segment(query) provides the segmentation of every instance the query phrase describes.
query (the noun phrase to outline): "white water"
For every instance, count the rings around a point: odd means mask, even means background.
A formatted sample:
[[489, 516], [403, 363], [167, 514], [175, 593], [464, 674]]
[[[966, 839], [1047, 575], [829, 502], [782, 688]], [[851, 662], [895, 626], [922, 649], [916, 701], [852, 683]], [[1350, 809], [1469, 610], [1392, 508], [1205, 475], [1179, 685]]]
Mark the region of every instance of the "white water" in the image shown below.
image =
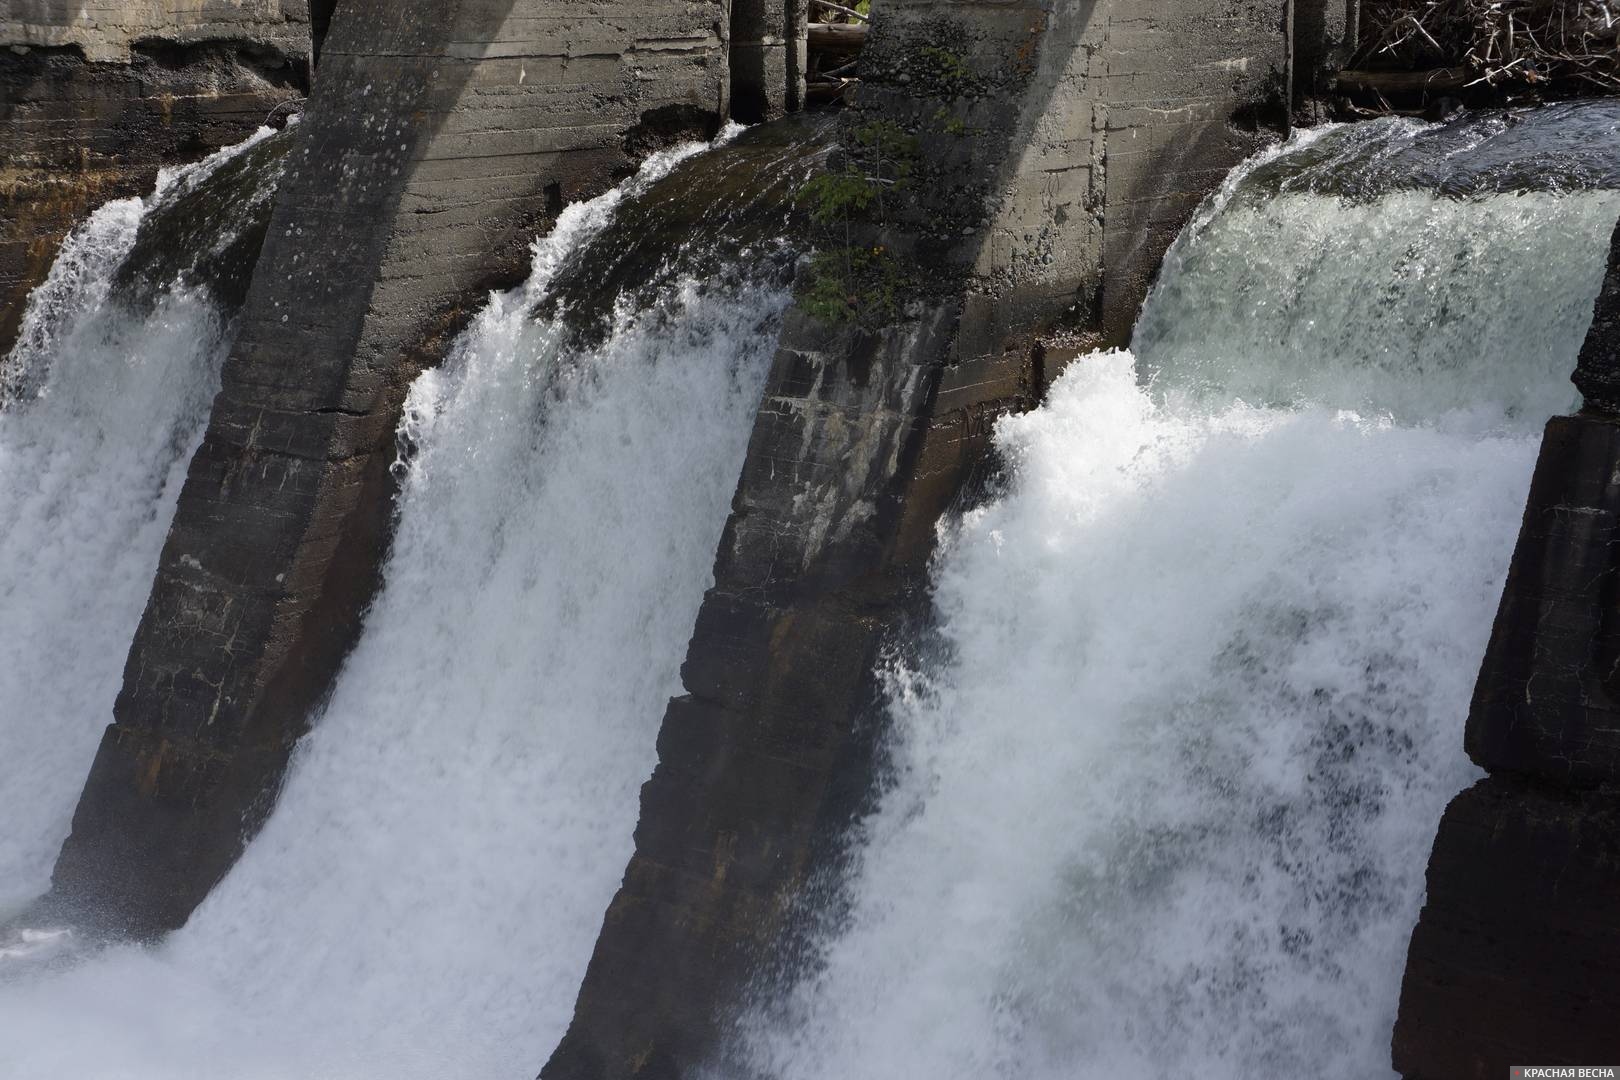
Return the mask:
[[1303, 195], [1219, 214], [1179, 247], [1137, 333], [1143, 368], [1161, 373], [1145, 390], [1127, 353], [1085, 357], [1060, 379], [1044, 409], [1000, 424], [997, 438], [1012, 471], [1006, 494], [949, 529], [933, 575], [942, 644], [919, 668], [892, 670], [893, 785], [863, 828], [846, 912], [815, 974], [746, 1021], [744, 1047], [766, 1074], [793, 1080], [1217, 1077], [1384, 1078], [1407, 939], [1421, 902], [1427, 852], [1444, 803], [1477, 775], [1462, 752], [1462, 725], [1520, 520], [1543, 419], [1575, 402], [1567, 380], [1596, 295], [1617, 201], [1599, 196], [1499, 198], [1471, 205], [1402, 193], [1361, 208]]
[[127, 649], [143, 607], [188, 462], [206, 421], [227, 339], [225, 321], [209, 298], [191, 290], [172, 290], [150, 311], [135, 315], [109, 298], [109, 279], [132, 247], [143, 217], [163, 200], [270, 134], [266, 128], [247, 141], [188, 168], [164, 171], [152, 196], [106, 203], [65, 242], [47, 281], [33, 293], [16, 348], [0, 362], [0, 822], [0, 918], [43, 891], [102, 731], [110, 721]]
[[[441, 371], [425, 374], [411, 392], [406, 430], [419, 449], [405, 473], [399, 528], [383, 589], [327, 710], [301, 748], [277, 809], [245, 857], [183, 928], [157, 949], [117, 948], [61, 972], [25, 975], [0, 988], [0, 1075], [11, 1077], [274, 1078], [531, 1078], [562, 1035], [603, 914], [631, 850], [639, 787], [654, 766], [656, 732], [711, 571], [786, 295], [770, 288], [726, 298], [686, 280], [658, 311], [620, 312], [607, 343], [582, 354], [559, 348], [559, 328], [524, 315], [564, 257], [605, 222], [619, 194], [568, 209], [555, 235], [540, 245], [529, 285], [493, 301]], [[675, 162], [666, 154], [643, 170], [639, 185]]]
[[[1302, 197], [1220, 215], [1179, 252], [1142, 326], [1143, 365], [1163, 374], [1146, 393], [1125, 354], [1088, 358], [1062, 379], [1046, 408], [1000, 428], [1013, 477], [1006, 496], [952, 528], [934, 577], [946, 651], [922, 670], [895, 670], [895, 785], [868, 826], [845, 932], [827, 944], [826, 968], [751, 1031], [760, 1062], [784, 1078], [1384, 1075], [1401, 961], [1439, 808], [1474, 775], [1460, 751], [1463, 714], [1516, 530], [1542, 417], [1572, 401], [1567, 382], [1616, 204], [1539, 196], [1466, 205], [1401, 195], [1362, 210]], [[571, 209], [524, 290], [495, 300], [446, 366], [414, 387], [407, 431], [421, 449], [407, 470], [397, 547], [365, 634], [264, 832], [184, 930], [156, 949], [119, 948], [0, 976], [0, 1078], [529, 1078], [555, 1045], [625, 858], [660, 716], [708, 574], [784, 296], [726, 300], [683, 283], [673, 319], [621, 311], [608, 343], [585, 354], [559, 349], [557, 329], [522, 317], [568, 249], [587, 240], [614, 202]], [[162, 532], [148, 554], [77, 771], [89, 764]], [[0, 652], [0, 679], [73, 685], [49, 651], [31, 673]], [[125, 548], [87, 523], [95, 570]], [[82, 393], [108, 413], [121, 394], [85, 375]], [[0, 477], [12, 422], [49, 406], [55, 394], [0, 420]], [[61, 488], [61, 500], [102, 481], [89, 469]], [[177, 483], [185, 446], [162, 474]], [[36, 933], [21, 950], [61, 944]]]

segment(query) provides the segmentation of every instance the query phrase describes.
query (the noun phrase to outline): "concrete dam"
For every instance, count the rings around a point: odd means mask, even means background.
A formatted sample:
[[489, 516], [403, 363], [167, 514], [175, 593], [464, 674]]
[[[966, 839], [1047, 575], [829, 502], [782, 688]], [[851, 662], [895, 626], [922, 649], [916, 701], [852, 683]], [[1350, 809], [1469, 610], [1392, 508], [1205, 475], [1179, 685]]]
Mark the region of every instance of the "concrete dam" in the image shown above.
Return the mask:
[[1620, 1060], [1620, 807], [1608, 653], [1620, 396], [1620, 57], [1594, 5], [1257, 0], [600, 0], [317, 0], [12, 0], [0, 16], [0, 505], [0, 1077], [677, 1078], [1300, 1076], [1496, 1077], [1508, 1065], [1595, 1066]]

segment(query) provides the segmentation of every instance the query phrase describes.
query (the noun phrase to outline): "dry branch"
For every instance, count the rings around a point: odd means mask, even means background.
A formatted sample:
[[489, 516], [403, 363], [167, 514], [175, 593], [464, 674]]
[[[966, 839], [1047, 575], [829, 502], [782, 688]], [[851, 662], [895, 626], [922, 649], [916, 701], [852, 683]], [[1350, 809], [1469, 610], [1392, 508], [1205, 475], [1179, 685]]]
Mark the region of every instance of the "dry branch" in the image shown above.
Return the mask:
[[1359, 68], [1427, 72], [1442, 68], [1467, 72], [1463, 86], [1528, 87], [1571, 93], [1583, 89], [1620, 93], [1620, 0], [1369, 0], [1363, 15], [1368, 34], [1353, 66]]
[[862, 23], [870, 22], [869, 16], [855, 9], [827, 0], [814, 0], [815, 6], [841, 14]]

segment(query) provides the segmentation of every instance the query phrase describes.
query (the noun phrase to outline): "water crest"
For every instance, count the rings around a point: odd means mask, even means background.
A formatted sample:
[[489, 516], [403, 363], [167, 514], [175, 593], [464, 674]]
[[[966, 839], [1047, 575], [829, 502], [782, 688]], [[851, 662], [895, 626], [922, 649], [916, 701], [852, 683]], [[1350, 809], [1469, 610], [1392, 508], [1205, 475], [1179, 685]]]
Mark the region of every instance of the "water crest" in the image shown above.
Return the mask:
[[0, 918], [43, 891], [102, 731], [109, 722], [126, 652], [145, 601], [189, 459], [205, 426], [243, 280], [257, 255], [287, 139], [265, 128], [245, 142], [187, 168], [164, 171], [152, 195], [105, 204], [66, 240], [47, 280], [32, 295], [16, 347], [0, 364], [0, 607], [0, 820]]
[[[531, 1076], [562, 1035], [604, 911], [631, 851], [639, 787], [654, 767], [656, 735], [712, 567], [787, 297], [792, 239], [773, 238], [757, 264], [732, 225], [790, 211], [776, 199], [804, 163], [730, 132], [718, 147], [687, 146], [652, 158], [622, 189], [565, 210], [554, 232], [537, 243], [530, 281], [492, 299], [443, 364], [412, 386], [401, 433], [399, 522], [383, 586], [328, 704], [299, 749], [276, 809], [242, 859], [185, 926], [156, 948], [118, 947], [19, 973], [0, 985], [0, 1040], [18, 1074], [189, 1078]], [[670, 262], [666, 248], [620, 244], [618, 222], [646, 220], [647, 204], [682, 199], [704, 221], [703, 178], [746, 172], [765, 205], [724, 219]], [[555, 301], [579, 274], [611, 292], [605, 303], [585, 289]]]
[[1375, 128], [1309, 136], [1239, 173], [1173, 251], [1128, 352], [1082, 357], [1057, 383], [1046, 406], [997, 428], [1010, 476], [1001, 497], [946, 527], [933, 575], [938, 643], [921, 662], [890, 669], [890, 774], [879, 808], [860, 826], [838, 920], [808, 974], [745, 1017], [740, 1051], [763, 1074], [781, 1078], [926, 1077], [1315, 1076], [1356, 1080], [1385, 1075], [1407, 939], [1421, 902], [1428, 849], [1444, 803], [1478, 774], [1462, 753], [1462, 725], [1517, 531], [1542, 422], [1575, 402], [1568, 378], [1589, 320], [1619, 202], [1605, 190], [1455, 195], [1435, 189], [1423, 165], [1381, 163], [1403, 182], [1340, 196], [1342, 161], [1321, 151], [1335, 140], [1380, 138]]

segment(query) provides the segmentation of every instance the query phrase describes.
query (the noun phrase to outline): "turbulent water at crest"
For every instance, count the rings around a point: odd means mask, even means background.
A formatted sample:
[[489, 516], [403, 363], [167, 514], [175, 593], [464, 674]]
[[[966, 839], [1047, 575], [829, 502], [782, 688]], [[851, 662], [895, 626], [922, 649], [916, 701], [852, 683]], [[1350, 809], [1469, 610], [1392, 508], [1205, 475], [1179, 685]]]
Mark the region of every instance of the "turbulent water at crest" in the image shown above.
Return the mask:
[[1619, 201], [1607, 193], [1547, 192], [1453, 199], [1395, 184], [1358, 199], [1308, 191], [1257, 194], [1238, 179], [1176, 248], [1138, 329], [1135, 350], [1078, 360], [1041, 409], [997, 429], [1010, 476], [1000, 497], [947, 528], [934, 573], [938, 639], [889, 673], [894, 727], [887, 792], [861, 829], [852, 874], [813, 973], [748, 1019], [744, 1050], [765, 1074], [792, 1080], [1203, 1077], [1388, 1077], [1388, 1051], [1407, 939], [1421, 902], [1426, 855], [1444, 803], [1477, 775], [1462, 753], [1462, 724], [1516, 535], [1544, 418], [1575, 403], [1567, 378], [1588, 323]]
[[[107, 203], [67, 239], [47, 281], [32, 295], [16, 349], [0, 361], [0, 822], [0, 919], [43, 890], [119, 686], [125, 654], [145, 601], [189, 457], [200, 437], [215, 390], [229, 319], [209, 287], [176, 279], [147, 283], [160, 290], [150, 303], [133, 301], [114, 290], [113, 281], [130, 256], [143, 227], [193, 194], [225, 166], [270, 136], [268, 130], [195, 166], [164, 172], [153, 195]], [[242, 224], [230, 216], [214, 224], [210, 238], [228, 247]]]
[[[887, 783], [860, 834], [812, 971], [746, 1016], [738, 1055], [781, 1080], [1385, 1077], [1401, 965], [1440, 808], [1476, 774], [1461, 752], [1461, 725], [1512, 547], [1544, 417], [1575, 402], [1568, 382], [1619, 205], [1609, 173], [1567, 154], [1536, 183], [1534, 131], [1492, 117], [1447, 133], [1389, 122], [1309, 138], [1237, 175], [1171, 254], [1134, 349], [1077, 360], [1041, 410], [999, 426], [1008, 479], [995, 500], [948, 525], [934, 573], [937, 628], [892, 668]], [[0, 1078], [528, 1080], [561, 1037], [604, 910], [623, 869], [660, 722], [705, 587], [784, 305], [789, 244], [774, 242], [768, 214], [723, 242], [663, 183], [690, 165], [712, 204], [754, 205], [758, 186], [726, 153], [752, 154], [786, 192], [802, 149], [740, 143], [696, 158], [694, 146], [658, 156], [622, 190], [566, 211], [523, 288], [495, 297], [445, 362], [414, 385], [403, 425], [399, 522], [382, 594], [263, 831], [186, 927], [155, 947], [25, 943], [28, 956], [0, 954]], [[160, 196], [106, 207], [67, 245], [0, 382], [0, 793], [0, 916], [42, 889], [113, 697], [174, 500], [212, 395], [229, 319], [205, 291], [172, 287], [138, 306], [112, 303], [106, 282]], [[645, 266], [687, 231], [701, 248]], [[1445, 173], [1458, 145], [1479, 168]]]
[[155, 949], [114, 948], [0, 980], [0, 1076], [223, 1078], [531, 1078], [562, 1034], [600, 922], [630, 852], [639, 788], [654, 766], [656, 731], [710, 573], [784, 305], [783, 252], [742, 251], [746, 275], [666, 273], [659, 296], [613, 309], [599, 341], [558, 317], [535, 317], [550, 289], [652, 186], [698, 146], [656, 156], [625, 189], [567, 210], [553, 234], [538, 245], [531, 281], [491, 302], [445, 363], [413, 386], [404, 427], [400, 521], [383, 588], [329, 704], [300, 748], [277, 809], [241, 862], [181, 930]]

